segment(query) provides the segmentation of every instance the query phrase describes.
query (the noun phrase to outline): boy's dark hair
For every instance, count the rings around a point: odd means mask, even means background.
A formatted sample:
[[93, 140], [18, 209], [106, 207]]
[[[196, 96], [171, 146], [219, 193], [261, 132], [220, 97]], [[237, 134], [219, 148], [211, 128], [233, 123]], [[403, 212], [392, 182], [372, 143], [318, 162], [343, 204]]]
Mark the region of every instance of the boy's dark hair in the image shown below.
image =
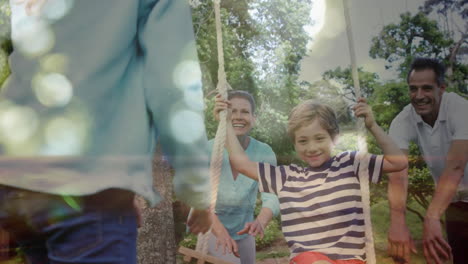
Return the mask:
[[317, 118], [320, 124], [328, 133], [333, 141], [339, 133], [339, 128], [337, 119], [335, 113], [333, 109], [327, 105], [316, 102], [312, 100], [308, 100], [301, 103], [292, 109], [289, 117], [288, 124], [288, 133], [293, 142], [295, 142], [295, 132], [300, 128], [306, 126], [310, 124]]
[[256, 105], [253, 96], [249, 92], [241, 90], [231, 90], [229, 91], [228, 92], [228, 100], [232, 99], [233, 98], [242, 98], [246, 100], [250, 103], [251, 107], [252, 114], [255, 114]]
[[433, 70], [434, 74], [435, 72], [436, 81], [439, 86], [445, 83], [445, 65], [438, 60], [433, 58], [425, 58], [419, 57], [414, 59], [411, 65], [407, 75], [407, 83], [409, 83], [409, 79], [410, 75], [413, 71], [419, 71], [428, 69]]

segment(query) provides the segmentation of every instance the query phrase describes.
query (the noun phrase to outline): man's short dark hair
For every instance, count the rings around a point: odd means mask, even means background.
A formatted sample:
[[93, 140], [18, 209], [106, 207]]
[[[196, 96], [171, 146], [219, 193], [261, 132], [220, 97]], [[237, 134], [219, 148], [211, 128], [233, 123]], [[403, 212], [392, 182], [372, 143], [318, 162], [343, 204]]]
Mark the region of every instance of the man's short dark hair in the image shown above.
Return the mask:
[[419, 71], [429, 69], [434, 71], [436, 79], [436, 81], [439, 86], [445, 83], [445, 65], [438, 60], [433, 58], [424, 58], [420, 57], [414, 59], [411, 65], [407, 75], [407, 83], [409, 83], [409, 79], [410, 75], [413, 71]]
[[253, 96], [249, 92], [241, 90], [231, 90], [229, 91], [228, 92], [228, 100], [232, 99], [233, 98], [242, 98], [246, 100], [250, 103], [251, 107], [252, 114], [255, 114], [256, 105]]

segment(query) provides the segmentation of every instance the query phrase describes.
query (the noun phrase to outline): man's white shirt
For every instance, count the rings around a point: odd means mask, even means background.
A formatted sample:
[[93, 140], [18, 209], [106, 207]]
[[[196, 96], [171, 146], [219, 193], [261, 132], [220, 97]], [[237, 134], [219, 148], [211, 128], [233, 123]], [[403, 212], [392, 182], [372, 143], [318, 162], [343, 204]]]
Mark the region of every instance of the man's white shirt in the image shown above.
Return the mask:
[[[438, 117], [433, 127], [423, 121], [420, 115], [418, 115], [411, 104], [407, 105], [395, 118], [391, 124], [389, 134], [398, 146], [402, 149], [408, 150], [411, 141], [417, 144], [431, 173], [434, 180], [437, 183], [445, 167], [446, 158], [451, 145], [454, 140], [468, 140], [468, 101], [455, 93], [449, 93], [447, 92], [443, 94], [439, 111]], [[468, 163], [465, 167], [463, 178], [458, 188], [458, 194], [464, 193], [468, 193]], [[468, 195], [462, 195], [465, 197], [457, 196], [453, 200], [462, 200], [468, 203]]]

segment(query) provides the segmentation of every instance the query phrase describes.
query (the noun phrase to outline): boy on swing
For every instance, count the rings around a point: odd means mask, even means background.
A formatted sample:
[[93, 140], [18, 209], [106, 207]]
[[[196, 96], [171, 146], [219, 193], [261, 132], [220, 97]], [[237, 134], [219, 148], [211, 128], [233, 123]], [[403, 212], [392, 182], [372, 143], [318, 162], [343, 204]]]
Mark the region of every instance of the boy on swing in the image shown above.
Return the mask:
[[[288, 133], [292, 140], [297, 154], [308, 166], [289, 165], [275, 166], [265, 163], [252, 162], [245, 154], [236, 137], [232, 127], [227, 125], [227, 147], [232, 166], [241, 173], [259, 182], [259, 191], [277, 194], [280, 202], [282, 230], [291, 252], [291, 264], [326, 264], [366, 264], [364, 221], [359, 180], [360, 166], [364, 166], [366, 174], [372, 182], [378, 182], [383, 172], [392, 172], [399, 171], [407, 167], [407, 158], [375, 121], [371, 108], [367, 104], [365, 99], [361, 98], [353, 108], [356, 117], [364, 117], [366, 128], [372, 134], [383, 151], [384, 155], [364, 154], [354, 151], [345, 152], [332, 156], [332, 149], [340, 132], [334, 111], [328, 106], [310, 101], [305, 101], [294, 108], [289, 116]], [[216, 111], [229, 109], [230, 103], [217, 96], [216, 101]], [[401, 188], [399, 185], [391, 188]]]

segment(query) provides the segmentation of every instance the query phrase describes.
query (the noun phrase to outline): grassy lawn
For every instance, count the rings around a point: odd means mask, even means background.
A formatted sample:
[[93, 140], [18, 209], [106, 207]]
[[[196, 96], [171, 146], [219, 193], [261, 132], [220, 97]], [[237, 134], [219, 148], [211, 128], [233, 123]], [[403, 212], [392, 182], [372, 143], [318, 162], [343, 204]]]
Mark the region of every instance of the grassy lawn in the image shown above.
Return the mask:
[[[387, 247], [387, 234], [389, 223], [389, 207], [387, 201], [383, 201], [372, 206], [372, 217], [375, 247], [376, 253], [377, 263], [381, 264], [394, 263], [387, 255], [386, 249]], [[418, 253], [416, 254], [412, 254], [411, 261], [412, 264], [425, 264], [422, 247], [421, 241], [422, 233], [422, 223], [412, 212], [407, 212], [407, 223], [413, 238], [415, 242]], [[422, 208], [418, 208], [416, 204], [412, 204], [411, 207], [423, 211]]]
[[286, 248], [278, 250], [279, 251], [274, 250], [269, 252], [264, 251], [260, 251], [256, 253], [256, 259], [258, 260], [262, 260], [272, 258], [279, 258], [289, 256], [289, 250], [286, 246]]

